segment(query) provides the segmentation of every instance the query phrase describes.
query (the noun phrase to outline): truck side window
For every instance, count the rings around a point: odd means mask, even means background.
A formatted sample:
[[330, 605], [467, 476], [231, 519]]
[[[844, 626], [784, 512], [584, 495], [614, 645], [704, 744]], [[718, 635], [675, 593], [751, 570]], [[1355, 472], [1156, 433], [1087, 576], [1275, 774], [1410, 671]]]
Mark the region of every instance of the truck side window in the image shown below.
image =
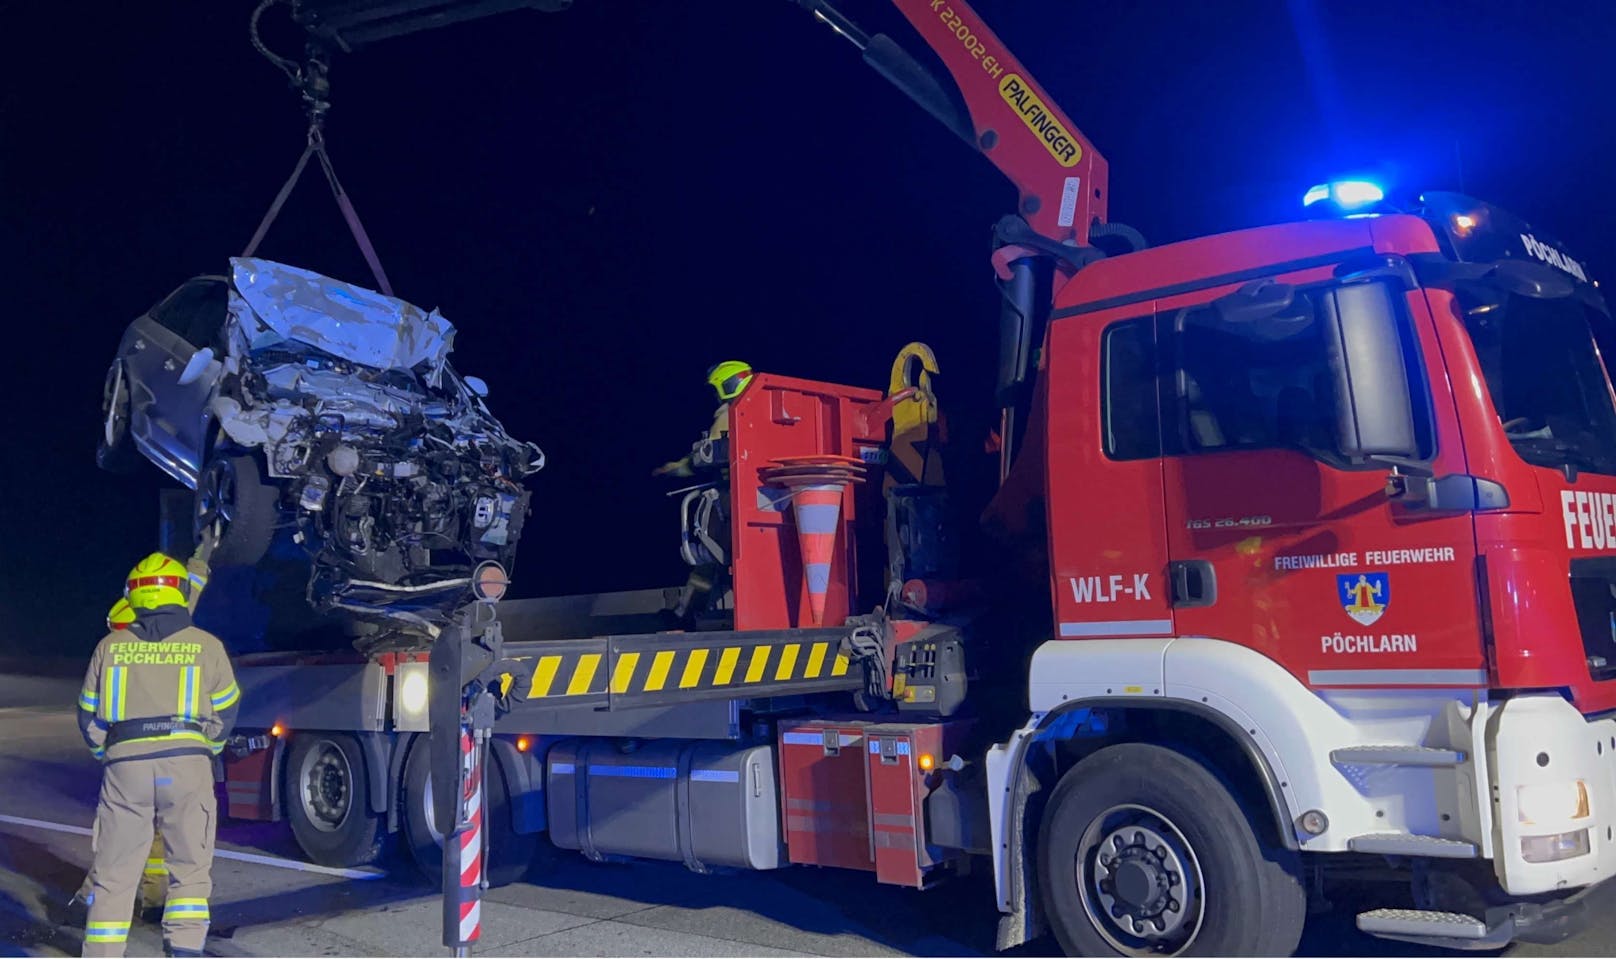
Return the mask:
[[1180, 312], [1170, 327], [1177, 331], [1174, 338], [1176, 411], [1178, 453], [1211, 452], [1229, 449], [1291, 448], [1330, 458], [1336, 448], [1333, 383], [1321, 324], [1317, 321], [1312, 296], [1299, 290], [1292, 305], [1274, 316], [1236, 321], [1225, 320], [1213, 308], [1197, 308]]
[[1101, 371], [1102, 421], [1105, 453], [1112, 459], [1127, 460], [1158, 457], [1161, 451], [1158, 406], [1159, 392], [1157, 354], [1153, 316], [1114, 323], [1102, 333], [1102, 367]]

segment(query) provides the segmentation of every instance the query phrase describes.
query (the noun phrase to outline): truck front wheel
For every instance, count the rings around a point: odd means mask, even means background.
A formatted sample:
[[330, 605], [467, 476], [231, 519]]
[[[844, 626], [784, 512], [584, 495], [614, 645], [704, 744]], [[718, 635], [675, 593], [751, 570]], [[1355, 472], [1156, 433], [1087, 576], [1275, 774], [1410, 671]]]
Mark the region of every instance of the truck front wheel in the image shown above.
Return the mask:
[[297, 843], [315, 864], [337, 867], [350, 867], [371, 864], [381, 857], [387, 835], [383, 818], [370, 811], [369, 781], [360, 745], [350, 736], [338, 733], [313, 732], [294, 735], [285, 764], [287, 813]]
[[1038, 874], [1046, 912], [1059, 943], [1068, 955], [1290, 955], [1298, 944], [1307, 909], [1296, 853], [1262, 841], [1249, 819], [1223, 784], [1202, 765], [1179, 753], [1157, 746], [1129, 743], [1104, 748], [1080, 761], [1061, 778], [1047, 805], [1040, 833]]

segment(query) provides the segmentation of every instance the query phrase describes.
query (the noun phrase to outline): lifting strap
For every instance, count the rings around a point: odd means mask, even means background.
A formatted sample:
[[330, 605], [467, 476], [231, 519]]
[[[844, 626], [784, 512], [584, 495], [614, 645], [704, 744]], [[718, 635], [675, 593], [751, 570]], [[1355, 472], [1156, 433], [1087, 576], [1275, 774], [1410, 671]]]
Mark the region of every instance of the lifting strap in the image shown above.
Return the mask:
[[255, 49], [285, 74], [293, 87], [300, 92], [309, 120], [307, 146], [246, 247], [242, 257], [253, 256], [300, 178], [311, 156], [318, 159], [334, 198], [382, 293], [392, 297], [393, 291], [374, 248], [352, 203], [340, 182], [325, 147], [323, 132], [324, 117], [330, 108], [327, 53], [322, 44], [312, 42], [307, 49], [307, 60], [301, 66], [270, 51], [259, 36], [259, 20], [269, 7], [284, 0], [260, 0], [251, 17], [249, 35]]
[[310, 130], [308, 144], [262, 220], [242, 255], [247, 258], [253, 256], [300, 178], [311, 156], [318, 159], [337, 204], [382, 293], [392, 297], [393, 291], [377, 254], [352, 203], [340, 182], [325, 147], [323, 137], [318, 127], [314, 126]]

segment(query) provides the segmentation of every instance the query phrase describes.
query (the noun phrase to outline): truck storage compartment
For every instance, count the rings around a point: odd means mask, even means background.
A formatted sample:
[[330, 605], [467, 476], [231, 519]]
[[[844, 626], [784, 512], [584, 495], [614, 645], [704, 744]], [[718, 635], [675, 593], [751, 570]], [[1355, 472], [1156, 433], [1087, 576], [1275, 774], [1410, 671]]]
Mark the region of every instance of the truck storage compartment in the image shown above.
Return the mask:
[[740, 747], [728, 742], [668, 741], [645, 743], [626, 753], [612, 740], [581, 738], [556, 742], [546, 757], [546, 797], [551, 841], [560, 848], [579, 850], [593, 860], [612, 855], [680, 861], [697, 872], [716, 865], [760, 870], [777, 868], [782, 861], [773, 744]]
[[876, 868], [870, 830], [868, 767], [865, 757], [865, 723], [854, 721], [815, 720], [782, 723], [779, 728], [780, 756], [788, 852], [791, 863], [869, 870]]
[[942, 779], [936, 768], [961, 748], [972, 720], [958, 720], [950, 722], [877, 724], [866, 727], [873, 846], [877, 877], [880, 882], [923, 888], [933, 882], [940, 867], [961, 857], [961, 851], [943, 849], [930, 844], [925, 821], [926, 799]]

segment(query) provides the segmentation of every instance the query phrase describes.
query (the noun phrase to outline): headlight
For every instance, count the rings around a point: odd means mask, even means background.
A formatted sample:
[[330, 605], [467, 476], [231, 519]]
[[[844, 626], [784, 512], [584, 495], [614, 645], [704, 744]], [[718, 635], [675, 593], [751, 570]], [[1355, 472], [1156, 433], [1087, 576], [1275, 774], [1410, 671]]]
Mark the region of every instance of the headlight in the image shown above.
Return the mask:
[[1589, 793], [1583, 780], [1517, 786], [1517, 810], [1519, 822], [1526, 824], [1544, 824], [1584, 818], [1590, 815]]

